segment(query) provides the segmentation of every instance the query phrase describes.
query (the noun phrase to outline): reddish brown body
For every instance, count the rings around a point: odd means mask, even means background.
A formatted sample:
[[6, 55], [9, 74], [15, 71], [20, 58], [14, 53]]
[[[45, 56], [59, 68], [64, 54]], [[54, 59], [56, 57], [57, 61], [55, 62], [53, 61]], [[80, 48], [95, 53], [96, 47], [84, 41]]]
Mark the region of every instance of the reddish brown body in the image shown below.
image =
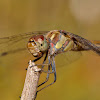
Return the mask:
[[[49, 32], [45, 35], [36, 35], [30, 38], [28, 44], [28, 49], [33, 56], [38, 57], [42, 56], [42, 54], [46, 52], [49, 48], [50, 50], [50, 55], [58, 54], [61, 53], [72, 50], [73, 51], [79, 51], [88, 50], [92, 50], [98, 53], [99, 55], [100, 53], [100, 48], [95, 45], [91, 42], [77, 35], [67, 32], [66, 32], [62, 30], [54, 30]], [[98, 41], [95, 42], [98, 43]]]

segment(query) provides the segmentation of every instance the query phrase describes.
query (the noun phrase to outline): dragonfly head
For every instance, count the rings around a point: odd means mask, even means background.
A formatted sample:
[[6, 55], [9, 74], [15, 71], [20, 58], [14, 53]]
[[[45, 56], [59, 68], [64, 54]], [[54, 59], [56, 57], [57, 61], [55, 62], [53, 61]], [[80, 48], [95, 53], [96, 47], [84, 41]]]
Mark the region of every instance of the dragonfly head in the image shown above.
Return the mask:
[[28, 49], [33, 56], [35, 57], [39, 57], [43, 55], [43, 53], [45, 53], [48, 49], [48, 44], [45, 37], [42, 35], [36, 35], [34, 36], [29, 39], [28, 46], [27, 44]]

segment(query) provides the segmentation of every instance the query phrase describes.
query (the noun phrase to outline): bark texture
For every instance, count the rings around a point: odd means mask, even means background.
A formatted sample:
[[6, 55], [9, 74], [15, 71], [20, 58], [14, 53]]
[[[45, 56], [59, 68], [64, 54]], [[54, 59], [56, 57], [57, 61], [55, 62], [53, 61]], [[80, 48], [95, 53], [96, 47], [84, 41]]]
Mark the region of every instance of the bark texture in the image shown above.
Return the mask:
[[22, 90], [21, 100], [35, 100], [36, 96], [37, 88], [40, 74], [41, 69], [36, 66], [34, 66], [35, 64], [34, 63], [30, 61], [27, 71], [26, 77], [24, 85], [23, 92]]

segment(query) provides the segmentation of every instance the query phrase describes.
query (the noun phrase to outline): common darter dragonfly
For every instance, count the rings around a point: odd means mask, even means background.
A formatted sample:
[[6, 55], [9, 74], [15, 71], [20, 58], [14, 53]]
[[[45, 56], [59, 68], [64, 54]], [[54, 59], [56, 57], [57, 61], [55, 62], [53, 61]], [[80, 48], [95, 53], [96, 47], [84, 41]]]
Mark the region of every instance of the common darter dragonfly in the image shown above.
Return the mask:
[[[18, 42], [21, 41], [23, 41], [30, 37], [30, 38], [27, 44], [27, 47], [29, 51], [36, 59], [33, 60], [33, 62], [35, 62], [42, 58], [45, 53], [45, 55], [44, 60], [42, 64], [40, 64], [41, 66], [42, 72], [45, 65], [49, 65], [48, 66], [48, 68], [46, 80], [41, 84], [38, 87], [42, 85], [48, 81], [49, 77], [49, 76], [52, 72], [54, 75], [54, 81], [50, 84], [46, 86], [39, 90], [40, 91], [45, 88], [51, 85], [56, 82], [56, 72], [55, 59], [54, 59], [56, 55], [63, 53], [72, 51], [75, 52], [86, 51], [91, 50], [98, 54], [100, 57], [100, 41], [90, 41], [82, 37], [69, 32], [67, 32], [63, 30], [54, 30], [52, 31], [39, 31], [22, 34], [17, 35], [9, 37], [0, 38], [0, 46], [2, 46], [0, 56], [5, 56], [9, 54], [16, 53], [16, 52], [26, 50], [26, 48], [22, 46], [19, 47], [21, 48], [17, 48], [17, 46], [14, 50], [13, 48], [7, 49], [7, 47], [8, 46]], [[48, 57], [48, 63], [46, 64], [46, 61]], [[7, 45], [5, 48], [4, 44], [5, 45]], [[7, 44], [10, 44], [8, 45]], [[50, 71], [51, 70], [53, 71]]]

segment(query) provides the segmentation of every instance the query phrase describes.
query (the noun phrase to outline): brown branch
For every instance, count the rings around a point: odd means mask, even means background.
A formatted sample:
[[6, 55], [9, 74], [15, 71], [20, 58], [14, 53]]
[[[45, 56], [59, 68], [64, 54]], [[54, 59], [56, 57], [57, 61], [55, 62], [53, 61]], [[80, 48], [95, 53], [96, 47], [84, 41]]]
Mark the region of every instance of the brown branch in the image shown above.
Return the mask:
[[[21, 97], [21, 100], [35, 100], [37, 89], [39, 78], [41, 69], [36, 66], [34, 66], [35, 64], [34, 63], [30, 61], [30, 63], [28, 67], [25, 81], [24, 86]], [[31, 66], [32, 66], [32, 67], [31, 68]]]

